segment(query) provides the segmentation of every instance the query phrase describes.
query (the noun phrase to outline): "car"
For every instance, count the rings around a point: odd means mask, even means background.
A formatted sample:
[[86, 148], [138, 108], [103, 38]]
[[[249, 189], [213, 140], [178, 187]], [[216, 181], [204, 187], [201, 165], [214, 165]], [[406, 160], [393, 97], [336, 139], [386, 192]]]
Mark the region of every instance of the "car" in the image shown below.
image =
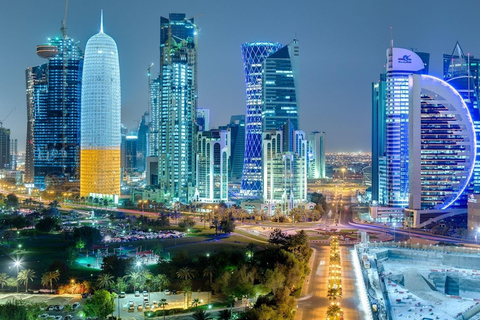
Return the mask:
[[91, 297], [91, 293], [83, 293], [82, 296], [83, 299], [90, 298]]
[[177, 294], [177, 290], [172, 290], [171, 294], [176, 295]]
[[68, 314], [68, 316], [67, 314], [64, 318], [64, 320], [71, 320], [74, 318], [72, 316]]
[[167, 295], [170, 295], [170, 290], [166, 289], [165, 291], [164, 289], [164, 293]]
[[149, 301], [148, 297], [144, 297], [143, 301], [144, 303], [148, 303]]
[[157, 301], [153, 301], [152, 304], [152, 308], [154, 309], [158, 308], [158, 302]]
[[143, 295], [144, 297], [148, 297], [148, 292], [147, 291], [143, 291]]
[[54, 308], [55, 306], [55, 311], [61, 311], [65, 308], [64, 307], [63, 305], [55, 305]]
[[137, 311], [142, 311], [143, 309], [143, 305], [139, 304], [137, 307]]
[[39, 318], [42, 319], [47, 319], [50, 315], [45, 313], [45, 314], [40, 315]]
[[126, 295], [125, 292], [121, 292], [120, 291], [119, 298], [125, 298]]
[[135, 291], [135, 297], [139, 297], [140, 296], [140, 292], [139, 291]]
[[55, 306], [54, 305], [50, 305], [45, 309], [48, 311], [54, 311], [55, 310]]
[[145, 303], [145, 310], [150, 310], [150, 306], [149, 303]]
[[63, 320], [63, 317], [61, 315], [57, 315], [56, 317], [55, 315], [55, 320]]
[[78, 302], [76, 302], [72, 304], [71, 309], [73, 310], [77, 309], [80, 305], [80, 303]]
[[128, 311], [131, 312], [135, 311], [135, 307], [134, 304], [132, 304], [128, 306]]

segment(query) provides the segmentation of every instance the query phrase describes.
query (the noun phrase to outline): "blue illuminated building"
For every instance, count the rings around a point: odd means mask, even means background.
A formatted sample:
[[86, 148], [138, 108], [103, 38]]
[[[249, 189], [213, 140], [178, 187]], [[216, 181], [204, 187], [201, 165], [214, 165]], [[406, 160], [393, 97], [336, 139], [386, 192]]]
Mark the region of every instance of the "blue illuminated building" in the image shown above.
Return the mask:
[[241, 48], [244, 68], [246, 92], [245, 149], [241, 188], [241, 193], [243, 197], [260, 197], [262, 194], [262, 134], [263, 130], [262, 126], [263, 80], [262, 75], [263, 67], [263, 60], [283, 47], [281, 44], [269, 42], [244, 43]]
[[264, 59], [263, 76], [263, 94], [262, 117], [263, 130], [276, 130], [281, 128], [289, 119], [295, 131], [299, 129], [298, 98], [298, 68], [299, 46], [298, 40], [295, 40]]
[[480, 149], [480, 124], [480, 114], [478, 97], [480, 85], [480, 59], [468, 54], [464, 53], [459, 43], [457, 42], [451, 54], [443, 54], [443, 65], [444, 69], [443, 78], [459, 92], [468, 108], [475, 127], [477, 146], [477, 157], [475, 163], [474, 173], [469, 192], [480, 193], [480, 157], [479, 153]]
[[48, 60], [46, 64], [26, 69], [27, 118], [26, 171], [26, 182], [33, 182], [36, 188], [42, 189], [60, 187], [65, 181], [78, 180], [80, 155], [80, 113], [83, 55], [76, 41], [66, 36], [49, 39], [47, 43], [37, 46], [37, 55]]

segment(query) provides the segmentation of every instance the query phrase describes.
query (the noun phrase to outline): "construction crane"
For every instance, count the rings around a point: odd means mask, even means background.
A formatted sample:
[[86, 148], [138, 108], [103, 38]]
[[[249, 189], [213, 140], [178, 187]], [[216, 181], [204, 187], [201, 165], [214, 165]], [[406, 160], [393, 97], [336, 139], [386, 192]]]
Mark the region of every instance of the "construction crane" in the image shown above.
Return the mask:
[[16, 107], [15, 107], [2, 119], [4, 120], [0, 120], [0, 127], [3, 127], [3, 124], [5, 120], [9, 117], [14, 110], [16, 110]]

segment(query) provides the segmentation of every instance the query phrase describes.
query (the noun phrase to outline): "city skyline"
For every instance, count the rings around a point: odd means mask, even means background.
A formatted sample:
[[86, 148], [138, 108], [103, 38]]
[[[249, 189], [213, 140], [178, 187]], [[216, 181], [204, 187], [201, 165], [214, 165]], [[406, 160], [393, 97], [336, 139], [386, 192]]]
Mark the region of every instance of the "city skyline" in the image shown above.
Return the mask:
[[[296, 36], [301, 44], [299, 99], [300, 103], [300, 128], [306, 132], [317, 130], [327, 133], [327, 151], [370, 150], [370, 96], [368, 88], [382, 70], [377, 61], [384, 61], [384, 48], [388, 45], [391, 25], [395, 45], [431, 53], [431, 74], [440, 76], [442, 72], [441, 53], [450, 53], [452, 45], [458, 40], [466, 51], [477, 56], [480, 52], [480, 44], [470, 40], [467, 30], [472, 30], [476, 3], [469, 1], [471, 10], [454, 10], [440, 23], [437, 18], [445, 12], [448, 3], [444, 1], [425, 1], [416, 5], [416, 9], [385, 3], [357, 3], [350, 1], [341, 7], [334, 3], [314, 4], [304, 1], [294, 6], [285, 1], [276, 2], [275, 14], [265, 15], [269, 3], [242, 2], [226, 5], [208, 1], [186, 1], [179, 4], [160, 3], [145, 1], [134, 6], [129, 2], [88, 1], [84, 2], [70, 1], [67, 22], [67, 34], [78, 41], [83, 51], [101, 9], [105, 9], [105, 18], [109, 25], [109, 31], [119, 44], [119, 53], [122, 72], [122, 122], [130, 128], [136, 125], [148, 107], [147, 68], [153, 61], [152, 75], [158, 74], [159, 35], [159, 18], [173, 12], [185, 12], [188, 17], [206, 13], [195, 18], [195, 23], [200, 27], [199, 44], [199, 107], [212, 109], [212, 128], [227, 124], [231, 115], [244, 114], [245, 100], [240, 47], [242, 43], [252, 41], [275, 41], [286, 43]], [[20, 37], [22, 42], [16, 43], [15, 50], [3, 51], [1, 59], [3, 73], [0, 79], [0, 121], [15, 107], [16, 109], [4, 122], [4, 127], [12, 129], [12, 137], [19, 140], [19, 150], [25, 151], [26, 119], [25, 82], [24, 71], [27, 66], [41, 64], [41, 59], [34, 54], [36, 45], [45, 43], [48, 37], [59, 36], [64, 12], [64, 0], [50, 2], [48, 8], [40, 2], [29, 1], [29, 6], [13, 3], [0, 3], [2, 15], [0, 26], [4, 43], [11, 43]], [[250, 23], [243, 22], [246, 15]], [[343, 94], [348, 87], [349, 95]], [[431, 12], [427, 16], [421, 12]]]

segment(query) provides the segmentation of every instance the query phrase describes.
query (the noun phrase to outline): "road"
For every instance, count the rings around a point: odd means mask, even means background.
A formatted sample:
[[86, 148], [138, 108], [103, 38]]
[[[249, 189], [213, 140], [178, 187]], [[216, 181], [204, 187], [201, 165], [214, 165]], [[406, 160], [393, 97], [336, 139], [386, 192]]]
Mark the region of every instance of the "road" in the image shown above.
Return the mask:
[[[328, 270], [328, 258], [330, 247], [312, 244], [312, 248], [316, 250], [312, 267], [312, 276], [307, 284], [308, 288], [306, 291], [310, 297], [298, 302], [298, 308], [295, 320], [300, 320], [325, 319], [327, 309], [330, 303], [326, 297], [327, 290]], [[357, 281], [353, 267], [351, 252], [352, 247], [348, 246], [341, 246], [340, 250], [342, 265], [342, 276], [343, 298], [339, 300], [340, 305], [344, 312], [344, 320], [360, 320], [366, 318], [365, 313], [361, 308], [361, 303], [357, 288]]]

